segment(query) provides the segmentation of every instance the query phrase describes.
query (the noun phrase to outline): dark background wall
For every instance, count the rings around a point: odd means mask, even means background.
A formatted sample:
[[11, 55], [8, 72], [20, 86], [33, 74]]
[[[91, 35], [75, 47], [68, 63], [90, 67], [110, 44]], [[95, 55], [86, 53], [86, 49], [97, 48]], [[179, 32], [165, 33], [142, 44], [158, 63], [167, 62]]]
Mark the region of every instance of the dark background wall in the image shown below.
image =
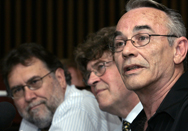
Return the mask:
[[[79, 43], [83, 42], [86, 37], [89, 33], [95, 32], [103, 27], [116, 25], [119, 19], [124, 12], [125, 2], [126, 4], [127, 0], [0, 0], [0, 59], [5, 55], [12, 49], [23, 43], [34, 42], [40, 44], [60, 58], [73, 59], [73, 55], [74, 49]], [[156, 0], [171, 8], [178, 10], [182, 14], [186, 27], [188, 27], [188, 12], [187, 8], [188, 0]], [[19, 124], [21, 119], [17, 113], [14, 123]], [[12, 99], [4, 98], [0, 97], [0, 101], [8, 101], [12, 102]], [[0, 90], [5, 89], [1, 79], [0, 80]]]
[[[126, 4], [127, 0], [0, 0], [0, 59], [12, 49], [16, 47], [22, 43], [30, 42], [34, 42], [43, 45], [47, 49], [56, 55], [60, 58], [73, 58], [73, 51], [76, 45], [84, 41], [85, 38], [88, 33], [94, 32], [106, 26], [112, 26], [116, 24], [121, 16], [124, 12], [125, 2]], [[183, 16], [185, 22], [187, 27], [187, 15], [188, 11], [186, 10], [187, 6], [187, 0], [157, 0], [166, 5], [179, 11]]]
[[5, 54], [11, 49], [17, 46], [22, 43], [31, 42], [35, 42], [42, 45], [56, 55], [61, 58], [72, 58], [74, 48], [77, 44], [82, 42], [87, 34], [96, 31], [104, 26], [108, 26], [115, 25], [123, 12], [124, 8], [125, 2], [124, 0], [0, 0], [0, 43], [1, 43], [0, 47], [1, 57]]

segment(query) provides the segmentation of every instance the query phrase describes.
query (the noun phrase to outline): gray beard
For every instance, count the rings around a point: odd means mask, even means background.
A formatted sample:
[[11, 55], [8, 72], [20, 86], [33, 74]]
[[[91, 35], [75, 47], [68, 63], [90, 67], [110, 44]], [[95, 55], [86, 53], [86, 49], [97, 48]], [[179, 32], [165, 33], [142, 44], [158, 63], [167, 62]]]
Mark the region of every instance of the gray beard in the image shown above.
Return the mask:
[[45, 111], [45, 115], [41, 117], [37, 115], [38, 111], [38, 109], [37, 109], [33, 111], [32, 110], [32, 114], [31, 117], [30, 117], [27, 119], [25, 119], [32, 123], [38, 127], [42, 129], [45, 128], [49, 127], [51, 124], [54, 112], [51, 111], [47, 108], [45, 108], [44, 113]]
[[[61, 89], [59, 84], [57, 80], [56, 80], [53, 82], [54, 88], [55, 86], [54, 91], [49, 101], [48, 100], [48, 104], [45, 100], [43, 100], [36, 102], [30, 103], [26, 109], [25, 112], [20, 113], [21, 116], [25, 119], [31, 123], [32, 123], [38, 127], [38, 128], [42, 128], [41, 129], [50, 127], [53, 117], [54, 114], [58, 106], [62, 103], [64, 99], [64, 95], [62, 95]], [[30, 111], [28, 110], [33, 106], [38, 104], [41, 103], [45, 105], [45, 108], [43, 109], [44, 115], [38, 115], [38, 112], [41, 110], [39, 109], [34, 109]]]
[[40, 116], [38, 115], [39, 109], [34, 109], [29, 113], [28, 109], [27, 112], [28, 113], [22, 113], [21, 116], [25, 119], [39, 128], [44, 129], [42, 128], [46, 128], [50, 126], [52, 121], [53, 115], [55, 111], [56, 110], [50, 109], [51, 108], [47, 106], [45, 102], [42, 103], [45, 104], [46, 108], [43, 109], [43, 112], [46, 113], [42, 116]]

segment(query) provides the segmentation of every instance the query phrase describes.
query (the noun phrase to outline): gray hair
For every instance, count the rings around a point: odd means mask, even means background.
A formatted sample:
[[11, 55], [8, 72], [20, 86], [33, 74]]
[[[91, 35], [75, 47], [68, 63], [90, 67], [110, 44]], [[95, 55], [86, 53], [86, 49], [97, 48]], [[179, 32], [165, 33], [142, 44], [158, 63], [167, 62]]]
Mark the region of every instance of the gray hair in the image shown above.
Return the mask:
[[[179, 13], [172, 9], [168, 8], [165, 6], [152, 0], [131, 0], [127, 3], [126, 7], [126, 11], [129, 11], [136, 8], [145, 7], [149, 7], [157, 9], [162, 11], [166, 14], [168, 18], [166, 24], [166, 25], [169, 30], [168, 34], [171, 35], [172, 35], [172, 34], [177, 36], [178, 37], [182, 37], [182, 36], [186, 37], [186, 30], [182, 17]], [[170, 46], [172, 46], [174, 42], [175, 38], [171, 37], [168, 37], [168, 39]], [[184, 69], [188, 68], [187, 67], [187, 56], [184, 61]]]
[[182, 17], [179, 13], [172, 9], [170, 9], [163, 5], [152, 0], [131, 0], [127, 3], [126, 7], [126, 11], [129, 11], [136, 8], [145, 7], [149, 7], [157, 9], [162, 11], [165, 12], [169, 19], [167, 21], [167, 27], [169, 30], [169, 34], [171, 34], [175, 35], [179, 37], [184, 36], [186, 37], [186, 29], [184, 23], [182, 19]]

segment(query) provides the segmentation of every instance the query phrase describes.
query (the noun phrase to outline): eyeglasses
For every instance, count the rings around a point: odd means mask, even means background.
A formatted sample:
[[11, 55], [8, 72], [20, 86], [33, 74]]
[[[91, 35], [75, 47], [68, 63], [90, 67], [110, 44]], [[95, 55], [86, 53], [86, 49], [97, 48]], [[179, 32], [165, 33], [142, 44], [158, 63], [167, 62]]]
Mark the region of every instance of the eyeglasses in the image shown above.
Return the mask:
[[130, 42], [134, 45], [133, 46], [137, 47], [141, 47], [147, 45], [150, 41], [150, 37], [153, 36], [161, 36], [170, 37], [174, 37], [178, 38], [177, 37], [176, 35], [167, 35], [151, 34], [144, 33], [141, 33], [137, 34], [131, 37], [131, 39], [124, 40], [122, 39], [114, 39], [114, 41], [113, 45], [110, 45], [111, 50], [114, 52], [120, 52], [124, 49], [124, 45], [125, 46], [127, 41], [132, 41]]
[[88, 85], [88, 80], [90, 76], [91, 72], [95, 72], [93, 73], [99, 77], [102, 77], [100, 76], [104, 75], [105, 71], [106, 71], [106, 67], [110, 66], [112, 64], [110, 63], [114, 61], [109, 61], [107, 62], [99, 62], [95, 64], [92, 66], [92, 70], [91, 71], [87, 71], [84, 75], [83, 80], [86, 85]]
[[39, 77], [34, 78], [30, 80], [25, 84], [27, 85], [13, 87], [11, 90], [11, 96], [13, 99], [17, 99], [23, 96], [24, 94], [25, 89], [23, 88], [26, 86], [31, 90], [36, 90], [40, 88], [41, 88], [41, 87], [43, 83], [43, 78], [44, 78], [49, 75], [49, 74], [53, 72], [54, 71], [51, 71], [42, 77], [41, 78]]

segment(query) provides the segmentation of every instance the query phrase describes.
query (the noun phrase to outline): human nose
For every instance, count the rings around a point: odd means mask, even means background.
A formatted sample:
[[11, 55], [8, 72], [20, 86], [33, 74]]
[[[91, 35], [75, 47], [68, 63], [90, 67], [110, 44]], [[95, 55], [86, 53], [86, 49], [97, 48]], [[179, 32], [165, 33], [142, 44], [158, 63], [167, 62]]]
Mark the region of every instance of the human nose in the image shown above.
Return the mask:
[[35, 98], [36, 98], [36, 96], [35, 91], [31, 90], [30, 90], [28, 86], [25, 86], [24, 89], [24, 96], [26, 101], [30, 101]]
[[126, 42], [125, 46], [123, 48], [122, 53], [122, 57], [125, 58], [132, 56], [136, 56], [137, 54], [137, 50], [135, 46], [134, 48], [133, 42], [135, 42], [131, 39], [128, 39]]
[[96, 82], [97, 84], [100, 80], [100, 78], [93, 72], [91, 72], [90, 76], [87, 83], [88, 83], [88, 85], [92, 86], [96, 85]]

